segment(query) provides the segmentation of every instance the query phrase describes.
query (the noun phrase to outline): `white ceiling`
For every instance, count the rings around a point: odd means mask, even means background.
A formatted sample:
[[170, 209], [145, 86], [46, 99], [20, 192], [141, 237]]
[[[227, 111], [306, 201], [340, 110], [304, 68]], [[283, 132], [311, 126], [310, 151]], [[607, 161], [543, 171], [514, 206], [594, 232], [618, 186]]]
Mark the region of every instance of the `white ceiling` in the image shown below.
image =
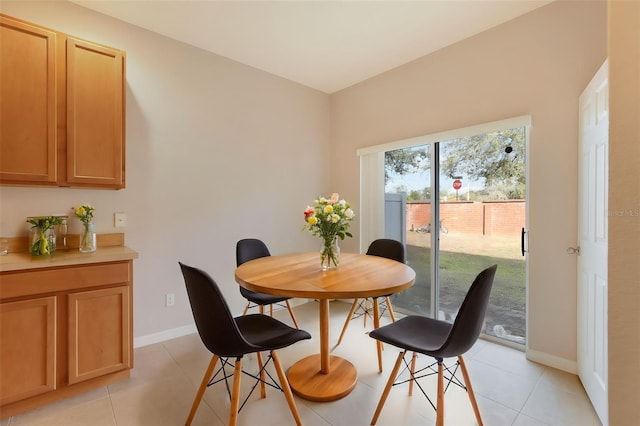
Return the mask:
[[329, 94], [406, 63], [514, 18], [551, 2], [553, 0], [441, 0], [413, 1], [388, 0], [384, 1], [312, 1], [292, 0], [286, 1], [142, 0], [70, 0], [75, 3], [121, 20], [322, 91]]

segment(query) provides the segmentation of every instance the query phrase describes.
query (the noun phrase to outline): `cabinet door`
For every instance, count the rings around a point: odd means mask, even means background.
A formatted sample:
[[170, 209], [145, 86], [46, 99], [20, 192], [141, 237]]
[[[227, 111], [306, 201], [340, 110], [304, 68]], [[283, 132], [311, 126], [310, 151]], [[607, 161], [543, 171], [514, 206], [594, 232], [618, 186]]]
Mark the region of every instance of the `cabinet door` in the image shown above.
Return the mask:
[[0, 304], [0, 405], [6, 404], [50, 391], [55, 389], [56, 319], [56, 300], [55, 296], [40, 298]]
[[0, 105], [0, 183], [24, 183], [55, 184], [57, 179], [56, 110], [56, 82], [55, 78], [56, 58], [56, 33], [2, 16], [0, 16]]
[[111, 288], [68, 294], [68, 336], [69, 346], [68, 359], [69, 385], [116, 371], [132, 367], [130, 286], [121, 286]]
[[67, 81], [67, 183], [72, 186], [83, 186], [117, 188], [123, 188], [125, 184], [124, 113], [124, 52], [69, 37], [67, 41], [67, 61], [66, 65]]

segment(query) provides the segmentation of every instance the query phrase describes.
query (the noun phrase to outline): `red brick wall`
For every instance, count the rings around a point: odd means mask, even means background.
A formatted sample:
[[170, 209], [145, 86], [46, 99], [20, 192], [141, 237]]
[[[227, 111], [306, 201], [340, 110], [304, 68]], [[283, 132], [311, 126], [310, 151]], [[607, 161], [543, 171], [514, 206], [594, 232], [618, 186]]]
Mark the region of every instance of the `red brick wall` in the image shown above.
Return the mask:
[[525, 227], [525, 202], [520, 200], [508, 202], [483, 202], [485, 210], [485, 235], [516, 235], [521, 233], [521, 228]]
[[[440, 215], [443, 224], [450, 232], [486, 235], [517, 235], [521, 232], [521, 228], [525, 226], [525, 200], [508, 200], [506, 201], [494, 201], [480, 202], [464, 201], [444, 202], [440, 204]], [[431, 206], [430, 202], [409, 201], [406, 205], [406, 221], [408, 229], [425, 226], [430, 223]]]
[[431, 206], [430, 202], [409, 202], [409, 200], [406, 204], [406, 223], [408, 230], [414, 229], [416, 228], [425, 226], [430, 223]]

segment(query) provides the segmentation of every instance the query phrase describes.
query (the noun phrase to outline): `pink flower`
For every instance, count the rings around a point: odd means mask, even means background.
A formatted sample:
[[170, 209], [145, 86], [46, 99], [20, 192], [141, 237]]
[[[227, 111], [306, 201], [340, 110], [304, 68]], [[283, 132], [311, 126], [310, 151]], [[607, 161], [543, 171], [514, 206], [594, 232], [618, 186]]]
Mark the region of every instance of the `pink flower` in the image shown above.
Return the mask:
[[329, 204], [333, 204], [338, 202], [339, 200], [339, 194], [337, 193], [332, 193], [330, 200], [329, 201], [328, 200]]
[[305, 220], [310, 216], [314, 215], [315, 213], [315, 209], [312, 207], [309, 206], [305, 209], [304, 214]]

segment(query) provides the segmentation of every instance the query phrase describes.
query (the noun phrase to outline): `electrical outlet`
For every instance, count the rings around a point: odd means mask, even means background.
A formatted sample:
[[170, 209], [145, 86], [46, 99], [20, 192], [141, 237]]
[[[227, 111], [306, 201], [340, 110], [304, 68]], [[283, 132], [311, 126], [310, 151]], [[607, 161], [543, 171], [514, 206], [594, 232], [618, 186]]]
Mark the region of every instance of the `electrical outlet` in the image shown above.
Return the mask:
[[167, 293], [165, 299], [166, 305], [167, 307], [174, 306], [175, 304], [175, 294], [171, 293]]
[[114, 214], [114, 226], [117, 227], [126, 227], [127, 225], [127, 217], [126, 213], [122, 212], [117, 212], [115, 213]]

